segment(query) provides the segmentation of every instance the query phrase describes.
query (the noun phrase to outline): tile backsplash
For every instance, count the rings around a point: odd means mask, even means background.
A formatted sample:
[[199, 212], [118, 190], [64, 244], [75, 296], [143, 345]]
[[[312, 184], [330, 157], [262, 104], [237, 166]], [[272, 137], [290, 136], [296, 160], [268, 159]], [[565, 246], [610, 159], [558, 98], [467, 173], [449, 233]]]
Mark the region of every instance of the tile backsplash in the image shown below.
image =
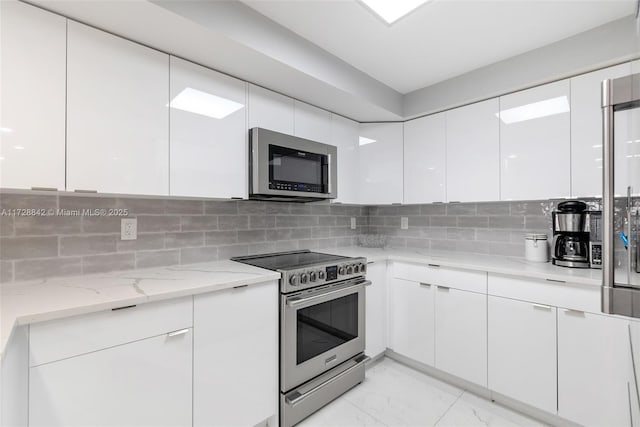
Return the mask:
[[[357, 235], [366, 232], [368, 207], [320, 204], [276, 203], [248, 201], [229, 201], [109, 197], [94, 195], [17, 193], [0, 193], [0, 281], [6, 282], [62, 276], [210, 261], [234, 256], [305, 248], [312, 249], [351, 246], [357, 244]], [[138, 222], [138, 239], [126, 241], [120, 240], [120, 222], [123, 217], [136, 217]], [[356, 217], [356, 230], [350, 229], [350, 217]], [[116, 215], [104, 215], [110, 211]]]
[[[546, 233], [551, 243], [551, 212], [556, 208], [557, 200], [503, 202], [435, 204], [400, 206], [354, 206], [320, 203], [311, 204], [157, 198], [111, 197], [99, 195], [80, 195], [64, 193], [1, 192], [0, 201], [0, 282], [5, 282], [210, 261], [240, 255], [300, 249], [322, 249], [357, 245], [359, 234], [381, 234], [387, 236], [387, 246], [417, 248], [509, 256], [524, 256], [524, 232]], [[135, 217], [138, 221], [138, 240], [124, 241], [120, 239], [120, 222], [123, 217]], [[408, 217], [408, 230], [401, 229], [401, 217]], [[587, 200], [593, 210], [599, 208], [596, 200]], [[350, 217], [356, 217], [356, 229], [350, 229]]]

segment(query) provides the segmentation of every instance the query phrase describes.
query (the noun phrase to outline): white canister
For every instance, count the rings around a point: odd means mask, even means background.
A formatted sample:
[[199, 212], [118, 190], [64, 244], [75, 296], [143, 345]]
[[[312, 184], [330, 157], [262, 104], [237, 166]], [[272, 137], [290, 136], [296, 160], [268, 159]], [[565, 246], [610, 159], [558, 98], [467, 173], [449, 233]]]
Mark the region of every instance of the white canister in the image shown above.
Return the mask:
[[525, 258], [527, 261], [538, 262], [548, 262], [549, 256], [547, 237], [546, 234], [529, 233], [525, 235]]

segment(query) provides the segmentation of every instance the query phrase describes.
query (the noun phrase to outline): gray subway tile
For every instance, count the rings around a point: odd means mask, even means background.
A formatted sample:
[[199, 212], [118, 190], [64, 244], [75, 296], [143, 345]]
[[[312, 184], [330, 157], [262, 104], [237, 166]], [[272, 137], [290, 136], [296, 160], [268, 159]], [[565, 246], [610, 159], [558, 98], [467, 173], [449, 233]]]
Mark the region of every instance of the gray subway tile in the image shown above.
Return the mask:
[[290, 214], [290, 203], [268, 202], [266, 204], [266, 213], [269, 214]]
[[0, 259], [4, 260], [15, 259], [41, 258], [58, 256], [58, 236], [47, 236], [45, 237], [6, 237], [0, 238]]
[[165, 205], [165, 213], [170, 214], [193, 214], [195, 215], [204, 213], [204, 202], [201, 200], [179, 200], [166, 200]]
[[180, 216], [156, 215], [144, 215], [137, 217], [137, 226], [139, 232], [148, 232], [171, 231], [180, 231]]
[[0, 236], [12, 236], [14, 233], [14, 217], [10, 216], [0, 216]]
[[406, 238], [406, 247], [415, 248], [424, 248], [426, 249], [430, 247], [430, 242], [428, 239], [414, 238]]
[[337, 216], [339, 217], [335, 217], [336, 221], [336, 226], [343, 227], [350, 227], [351, 219], [351, 217], [349, 216]]
[[80, 221], [83, 233], [120, 233], [121, 227], [121, 217], [113, 216], [82, 216]]
[[525, 216], [525, 228], [529, 230], [544, 229], [551, 229], [552, 226], [551, 217], [539, 216]]
[[456, 250], [460, 252], [476, 253], [483, 254], [489, 254], [489, 248], [490, 242], [479, 241], [463, 240], [457, 240], [456, 243]]
[[114, 197], [92, 196], [82, 195], [59, 195], [59, 208], [62, 209], [72, 210], [95, 209], [112, 209], [118, 207], [118, 200]]
[[291, 229], [290, 239], [306, 239], [311, 238], [312, 230], [311, 228], [294, 228], [296, 229]]
[[438, 250], [455, 251], [457, 247], [455, 241], [449, 240], [431, 240], [430, 243], [430, 248], [433, 250]]
[[502, 242], [507, 242], [510, 240], [510, 236], [511, 232], [506, 230], [486, 229], [476, 229], [476, 239], [479, 241]]
[[58, 204], [58, 196], [53, 194], [47, 194], [45, 195], [29, 193], [6, 193], [2, 192], [0, 195], [0, 209], [42, 209], [57, 208]]
[[336, 217], [334, 216], [320, 216], [318, 219], [318, 225], [321, 226], [335, 226], [336, 224]]
[[397, 207], [398, 213], [398, 215], [404, 216], [415, 215], [420, 215], [421, 208], [420, 205], [407, 205], [403, 206], [399, 206]]
[[330, 215], [331, 213], [331, 206], [328, 204], [313, 204], [311, 207], [311, 214], [318, 215]]
[[13, 281], [13, 264], [15, 264], [11, 261], [0, 261], [0, 283], [5, 283]]
[[454, 216], [443, 216], [435, 215], [430, 217], [430, 227], [453, 227], [457, 226], [457, 218]]
[[516, 243], [489, 242], [489, 253], [495, 255], [511, 256], [520, 257], [524, 256], [524, 251], [525, 247], [523, 238], [523, 242], [518, 244]]
[[276, 224], [276, 215], [251, 215], [249, 218], [249, 228], [254, 229], [258, 229], [275, 228]]
[[60, 255], [64, 256], [98, 254], [116, 252], [117, 235], [90, 235], [88, 236], [64, 236], [60, 238]]
[[82, 266], [83, 274], [87, 274], [123, 270], [135, 269], [135, 253], [118, 253], [116, 254], [94, 255], [90, 255], [82, 257]]
[[316, 238], [324, 238], [331, 237], [332, 233], [332, 228], [328, 227], [324, 227], [320, 228], [313, 228], [311, 232], [311, 237]]
[[218, 228], [221, 230], [245, 230], [249, 228], [249, 221], [248, 216], [244, 215], [235, 215], [231, 216], [225, 215], [220, 215], [218, 218]]
[[266, 234], [265, 230], [239, 230], [238, 233], [238, 243], [248, 243], [261, 242], [266, 240]]
[[309, 204], [303, 203], [292, 203], [290, 207], [290, 213], [293, 215], [311, 215], [311, 207]]
[[306, 227], [317, 226], [319, 223], [318, 216], [306, 215], [299, 215], [297, 218], [297, 225], [300, 227]]
[[489, 225], [489, 218], [485, 216], [458, 216], [457, 219], [457, 226], [467, 228], [471, 227], [480, 228], [487, 228]]
[[317, 239], [302, 239], [298, 241], [299, 250], [300, 249], [307, 249], [311, 250], [319, 248], [319, 240]]
[[149, 251], [141, 251], [136, 253], [136, 268], [146, 268], [175, 265], [179, 264], [180, 252], [177, 248], [173, 250]]
[[386, 216], [384, 222], [384, 226], [389, 227], [397, 227], [399, 228], [401, 224], [401, 217], [399, 216]]
[[384, 226], [385, 221], [385, 217], [381, 216], [374, 216], [369, 218], [369, 225], [374, 226]]
[[490, 202], [488, 203], [477, 203], [477, 215], [510, 215], [510, 207], [508, 202]]
[[162, 199], [157, 199], [117, 198], [117, 207], [128, 210], [128, 215], [139, 214], [164, 214], [165, 210], [166, 200]]
[[248, 252], [249, 255], [271, 253], [276, 251], [276, 242], [261, 242], [259, 243], [254, 243], [249, 245]]
[[447, 228], [437, 227], [430, 227], [428, 228], [424, 228], [420, 230], [419, 237], [430, 239], [447, 239]]
[[16, 236], [27, 235], [49, 235], [72, 234], [76, 234], [81, 232], [81, 217], [67, 216], [54, 216], [22, 216], [14, 218], [14, 227]]
[[420, 211], [421, 215], [446, 215], [446, 205], [444, 204], [430, 204], [426, 205], [421, 205], [420, 207]]
[[235, 245], [227, 245], [218, 247], [218, 259], [223, 260], [238, 256], [244, 256], [249, 254], [249, 245], [245, 244], [239, 244]]
[[21, 260], [15, 261], [15, 281], [38, 279], [54, 277], [77, 275], [82, 274], [82, 257], [67, 257], [32, 260]]
[[450, 203], [446, 205], [446, 214], [450, 216], [469, 216], [476, 215], [477, 211], [477, 205], [474, 203]]
[[276, 227], [278, 228], [282, 228], [297, 227], [298, 225], [298, 216], [288, 215], [283, 215], [281, 216], [276, 216]]
[[205, 214], [224, 215], [238, 215], [238, 202], [234, 201], [205, 201]]
[[255, 215], [266, 214], [266, 205], [264, 202], [256, 201], [242, 201], [238, 203], [238, 214], [246, 214]]
[[409, 216], [408, 219], [408, 225], [410, 228], [413, 227], [428, 227], [430, 224], [430, 217], [428, 216]]
[[348, 247], [353, 245], [353, 240], [350, 238], [352, 237], [339, 237], [341, 238], [336, 238], [336, 247]]
[[476, 236], [476, 230], [472, 228], [446, 228], [446, 238], [450, 240], [475, 240]]
[[291, 235], [292, 229], [270, 229], [266, 230], [266, 240], [268, 241], [287, 240], [291, 239]]
[[218, 259], [218, 247], [204, 246], [206, 247], [188, 248], [184, 248], [180, 249], [180, 264], [187, 264], [214, 261]]
[[202, 246], [204, 243], [204, 236], [203, 232], [173, 232], [165, 234], [165, 247], [168, 249], [172, 248], [193, 247]]
[[519, 216], [522, 215], [543, 215], [550, 212], [553, 208], [553, 203], [548, 201], [524, 201], [520, 202], [510, 202], [510, 214]]
[[524, 217], [520, 216], [493, 216], [489, 218], [489, 228], [514, 229], [524, 229]]
[[163, 249], [164, 247], [165, 233], [143, 233], [137, 235], [137, 240], [117, 240], [116, 246], [117, 252], [124, 252], [146, 250], [154, 250]]
[[387, 242], [387, 246], [399, 248], [406, 247], [406, 238], [402, 237], [392, 236], [388, 238]]
[[218, 217], [213, 215], [189, 215], [185, 216], [181, 216], [181, 231], [203, 231], [214, 230], [218, 229]]
[[234, 243], [237, 243], [238, 239], [238, 231], [234, 230], [229, 230], [225, 231], [211, 231], [205, 233], [205, 246], [215, 246]]
[[299, 249], [299, 242], [296, 240], [282, 240], [284, 241], [279, 241], [275, 242], [276, 244], [276, 251], [286, 251], [295, 250]]

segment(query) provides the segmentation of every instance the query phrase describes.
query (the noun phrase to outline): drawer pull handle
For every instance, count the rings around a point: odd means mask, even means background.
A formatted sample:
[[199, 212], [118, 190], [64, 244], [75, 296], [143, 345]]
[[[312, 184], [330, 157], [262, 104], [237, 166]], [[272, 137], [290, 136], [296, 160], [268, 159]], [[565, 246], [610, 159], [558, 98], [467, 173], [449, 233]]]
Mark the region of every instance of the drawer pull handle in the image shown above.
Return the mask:
[[186, 329], [183, 329], [171, 332], [166, 335], [169, 337], [173, 337], [183, 335], [189, 332], [191, 330], [188, 328], [184, 328]]
[[564, 312], [568, 315], [576, 316], [580, 317], [584, 317], [585, 316], [585, 312], [583, 311], [571, 309], [564, 309]]
[[98, 193], [98, 191], [97, 190], [79, 189], [75, 189], [74, 192], [79, 193]]
[[547, 310], [551, 310], [552, 308], [551, 306], [540, 304], [534, 304], [536, 303], [532, 304], [533, 308], [536, 309]]
[[448, 287], [438, 285], [437, 288], [439, 290], [445, 292], [449, 292], [450, 290], [450, 288]]
[[428, 267], [433, 267], [438, 268], [441, 266], [437, 264], [432, 264], [430, 263], [426, 265], [430, 266]]
[[431, 286], [431, 284], [427, 283], [420, 282], [420, 286], [430, 288]]
[[112, 308], [112, 311], [115, 311], [127, 309], [136, 307], [136, 305], [130, 305], [128, 306], [119, 307], [115, 308]]
[[47, 187], [31, 187], [31, 190], [36, 191], [57, 191], [57, 188]]
[[234, 286], [233, 289], [240, 289], [248, 287], [248, 285], [246, 284], [244, 285], [242, 285]]
[[546, 281], [558, 283], [565, 283], [567, 282], [563, 280], [551, 279], [547, 279], [549, 278], [545, 279]]

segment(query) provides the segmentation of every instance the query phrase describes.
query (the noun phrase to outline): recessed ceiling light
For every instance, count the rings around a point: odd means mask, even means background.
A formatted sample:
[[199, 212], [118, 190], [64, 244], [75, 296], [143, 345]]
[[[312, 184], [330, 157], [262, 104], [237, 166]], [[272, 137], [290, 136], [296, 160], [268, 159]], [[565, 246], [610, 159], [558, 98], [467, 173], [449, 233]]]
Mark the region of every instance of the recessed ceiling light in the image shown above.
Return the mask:
[[25, 148], [26, 147], [19, 145], [17, 145], [13, 147], [16, 150], [24, 150]]
[[365, 5], [390, 25], [402, 17], [408, 14], [427, 2], [432, 0], [359, 0]]
[[359, 145], [361, 146], [376, 142], [376, 140], [360, 136], [359, 139]]
[[231, 100], [191, 88], [187, 87], [176, 96], [170, 103], [170, 107], [181, 110], [217, 119], [221, 119], [244, 107], [244, 105]]
[[0, 132], [7, 133], [11, 133], [13, 130], [10, 128], [4, 127], [0, 127]]
[[495, 115], [501, 119], [503, 123], [508, 124], [535, 119], [568, 112], [570, 111], [569, 102], [566, 96], [557, 97], [501, 111]]

